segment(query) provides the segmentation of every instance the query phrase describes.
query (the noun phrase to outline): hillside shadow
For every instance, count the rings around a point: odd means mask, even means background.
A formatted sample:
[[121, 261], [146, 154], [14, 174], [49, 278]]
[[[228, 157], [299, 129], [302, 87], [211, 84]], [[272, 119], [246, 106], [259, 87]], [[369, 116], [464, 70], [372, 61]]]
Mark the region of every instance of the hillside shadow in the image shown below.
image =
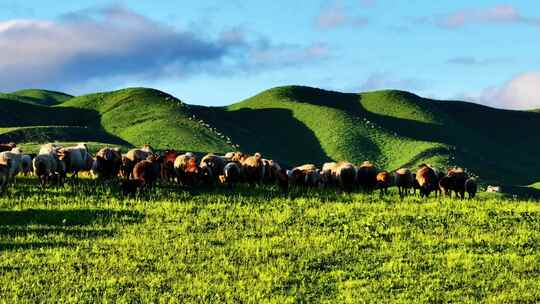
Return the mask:
[[295, 118], [292, 111], [287, 109], [254, 109], [244, 108], [233, 111], [227, 111], [222, 108], [213, 108], [193, 107], [194, 113], [232, 138], [234, 142], [239, 144], [244, 152], [254, 153], [259, 151], [264, 153], [265, 157], [272, 158], [282, 162], [298, 164], [308, 162], [321, 163], [331, 160], [322, 147], [314, 132], [302, 122]]
[[40, 225], [65, 227], [74, 226], [81, 226], [99, 224], [106, 224], [118, 219], [126, 223], [136, 223], [143, 220], [145, 214], [135, 211], [122, 210], [120, 211], [105, 209], [73, 209], [61, 210], [39, 209], [27, 209], [25, 210], [0, 210], [0, 229], [4, 226], [17, 226]]
[[71, 107], [51, 107], [38, 105], [16, 101], [0, 99], [0, 115], [2, 119], [0, 122], [0, 128], [20, 128], [0, 135], [0, 142], [40, 142], [63, 141], [85, 141], [102, 142], [121, 145], [130, 145], [130, 143], [117, 136], [106, 131], [101, 124], [101, 115], [97, 110]]
[[[117, 233], [117, 229], [105, 227], [112, 222], [120, 222], [129, 224], [141, 222], [145, 217], [141, 212], [124, 210], [120, 211], [104, 209], [76, 209], [60, 210], [38, 209], [28, 209], [26, 210], [4, 210], [0, 211], [0, 238], [3, 239], [0, 243], [0, 251], [7, 250], [20, 250], [65, 247], [74, 245], [78, 240], [114, 237]], [[69, 240], [56, 241], [59, 237]], [[32, 241], [25, 241], [26, 237], [32, 240]], [[40, 241], [34, 241], [36, 238]]]

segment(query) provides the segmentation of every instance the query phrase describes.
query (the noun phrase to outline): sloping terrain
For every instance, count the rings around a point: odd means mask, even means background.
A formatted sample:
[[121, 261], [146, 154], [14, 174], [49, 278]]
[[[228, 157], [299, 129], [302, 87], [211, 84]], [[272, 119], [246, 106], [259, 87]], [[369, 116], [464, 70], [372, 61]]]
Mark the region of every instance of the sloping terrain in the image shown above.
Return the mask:
[[44, 90], [32, 89], [28, 89], [26, 90], [22, 90], [11, 93], [0, 93], [0, 98], [19, 101], [39, 105], [45, 105], [50, 106], [59, 104], [73, 97], [73, 96], [60, 92]]
[[[288, 86], [270, 89], [250, 98], [226, 107], [209, 107], [189, 105], [166, 93], [152, 89], [134, 88], [75, 97], [54, 92], [32, 90], [0, 95], [0, 113], [5, 119], [0, 122], [0, 141], [30, 142], [34, 143], [52, 141], [85, 141], [126, 146], [137, 146], [148, 143], [158, 148], [174, 148], [185, 151], [224, 153], [238, 148], [248, 152], [260, 151], [266, 156], [290, 165], [305, 163], [321, 163], [330, 160], [348, 160], [356, 163], [368, 160], [375, 162], [379, 167], [392, 170], [402, 166], [415, 166], [425, 161], [440, 166], [460, 165], [479, 175], [484, 181], [528, 185], [539, 181], [540, 165], [535, 157], [540, 153], [540, 134], [535, 130], [540, 124], [540, 114], [532, 111], [511, 111], [495, 109], [467, 102], [429, 100], [407, 92], [390, 90], [356, 94], [335, 92], [300, 86]], [[35, 98], [33, 103], [23, 98]]]

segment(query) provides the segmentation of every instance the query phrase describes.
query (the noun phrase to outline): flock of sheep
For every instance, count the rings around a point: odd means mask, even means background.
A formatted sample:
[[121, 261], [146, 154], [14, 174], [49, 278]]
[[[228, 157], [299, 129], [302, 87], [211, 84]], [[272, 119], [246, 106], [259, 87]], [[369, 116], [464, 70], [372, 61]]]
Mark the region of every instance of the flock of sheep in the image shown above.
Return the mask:
[[381, 171], [368, 161], [356, 166], [348, 162], [327, 162], [320, 169], [311, 164], [285, 169], [273, 160], [264, 159], [259, 152], [251, 155], [240, 152], [231, 152], [221, 156], [209, 154], [198, 160], [194, 153], [179, 153], [174, 150], [156, 152], [148, 145], [130, 150], [122, 155], [119, 148], [103, 147], [93, 157], [85, 143], [66, 148], [56, 144], [46, 144], [41, 147], [39, 153], [34, 155], [23, 154], [20, 148], [13, 144], [0, 144], [0, 191], [20, 173], [25, 175], [32, 174], [39, 178], [42, 186], [63, 183], [68, 173], [75, 177], [81, 172], [90, 172], [94, 178], [102, 180], [120, 178], [123, 194], [128, 195], [151, 188], [159, 180], [178, 183], [185, 187], [194, 187], [202, 184], [211, 186], [221, 184], [231, 188], [237, 183], [260, 184], [278, 184], [285, 192], [291, 187], [302, 187], [311, 188], [334, 187], [346, 192], [361, 190], [370, 192], [379, 188], [381, 195], [388, 193], [388, 187], [396, 186], [401, 197], [418, 192], [423, 198], [433, 192], [451, 196], [453, 191], [461, 199], [465, 198], [465, 192], [472, 198], [476, 195], [477, 183], [462, 168], [452, 168], [442, 172], [426, 164], [421, 165], [415, 173], [404, 167], [393, 172]]

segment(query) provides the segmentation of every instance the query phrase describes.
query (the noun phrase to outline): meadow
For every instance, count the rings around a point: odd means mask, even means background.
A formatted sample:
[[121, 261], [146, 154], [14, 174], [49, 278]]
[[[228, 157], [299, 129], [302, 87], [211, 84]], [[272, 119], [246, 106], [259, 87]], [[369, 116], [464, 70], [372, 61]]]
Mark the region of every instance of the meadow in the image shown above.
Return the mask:
[[177, 186], [163, 184], [142, 197], [123, 198], [114, 184], [104, 185], [88, 179], [59, 188], [40, 189], [33, 178], [22, 178], [0, 198], [0, 302], [70, 302], [74, 303], [117, 302], [262, 302], [285, 303], [312, 302], [441, 303], [445, 302], [530, 303], [540, 302], [540, 202], [481, 193], [475, 200], [432, 198], [425, 200], [413, 196], [400, 200], [394, 188], [387, 197], [359, 193], [349, 194], [318, 190], [292, 190], [287, 196], [274, 187], [249, 188], [241, 186], [233, 191], [222, 189], [181, 190]]

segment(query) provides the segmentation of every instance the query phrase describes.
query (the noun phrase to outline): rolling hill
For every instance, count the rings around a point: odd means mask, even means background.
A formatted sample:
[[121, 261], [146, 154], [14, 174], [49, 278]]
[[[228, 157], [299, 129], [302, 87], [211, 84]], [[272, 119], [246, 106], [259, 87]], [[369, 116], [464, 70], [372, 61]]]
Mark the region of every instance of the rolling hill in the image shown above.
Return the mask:
[[462, 165], [488, 182], [528, 185], [539, 181], [540, 164], [536, 157], [540, 151], [540, 134], [536, 131], [540, 123], [540, 112], [502, 110], [460, 101], [442, 101], [423, 98], [408, 92], [389, 90], [356, 94], [336, 92], [301, 86], [287, 86], [274, 88], [227, 107], [209, 107], [189, 105], [170, 95], [153, 89], [137, 88], [73, 97], [63, 93], [35, 90], [29, 90], [0, 95], [0, 114], [8, 118], [0, 123], [0, 142], [9, 141], [32, 143], [51, 141], [71, 142], [80, 140], [104, 144], [113, 144], [128, 147], [149, 143], [158, 148], [174, 148], [184, 151], [223, 153], [237, 148], [249, 152], [260, 151], [266, 156], [291, 165], [310, 162], [318, 164], [330, 160], [347, 160], [358, 162], [368, 159], [389, 170], [404, 166], [414, 166], [424, 161], [441, 166]]

